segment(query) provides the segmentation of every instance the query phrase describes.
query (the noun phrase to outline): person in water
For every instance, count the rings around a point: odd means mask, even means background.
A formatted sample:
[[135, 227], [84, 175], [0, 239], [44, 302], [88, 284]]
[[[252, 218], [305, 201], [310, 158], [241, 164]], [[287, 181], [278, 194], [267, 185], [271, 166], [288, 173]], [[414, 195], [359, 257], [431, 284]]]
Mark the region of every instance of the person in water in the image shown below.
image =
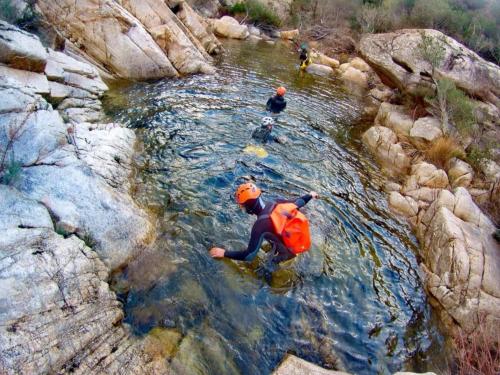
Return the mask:
[[264, 144], [268, 142], [272, 141], [283, 144], [284, 140], [279, 137], [273, 135], [272, 132], [274, 123], [274, 119], [270, 117], [264, 117], [262, 120], [261, 126], [255, 129], [252, 134], [253, 139]]
[[284, 98], [285, 92], [286, 94], [286, 90], [284, 87], [280, 87], [276, 90], [276, 94], [270, 97], [267, 102], [266, 105], [266, 110], [272, 113], [277, 114], [278, 114], [286, 108], [286, 101]]
[[309, 55], [309, 52], [307, 48], [306, 44], [302, 44], [299, 50], [300, 68], [301, 70], [305, 70], [307, 67], [307, 66], [311, 64], [311, 59]]
[[[306, 234], [309, 245], [306, 245], [307, 249], [297, 250], [286, 246], [284, 242], [288, 242], [281, 234], [277, 232], [274, 217], [277, 207], [288, 206], [282, 203], [293, 203], [296, 207], [296, 211], [307, 204], [312, 199], [318, 199], [318, 194], [313, 191], [295, 200], [285, 200], [281, 199], [273, 201], [265, 202], [261, 196], [261, 191], [254, 183], [246, 183], [239, 186], [236, 192], [235, 198], [238, 204], [249, 214], [258, 216], [253, 226], [251, 232], [251, 236], [246, 250], [240, 251], [232, 251], [217, 247], [213, 247], [210, 251], [210, 255], [214, 258], [227, 258], [244, 261], [252, 261], [256, 256], [264, 240], [268, 241], [272, 246], [272, 262], [276, 264], [294, 258], [300, 252], [307, 251], [310, 243], [309, 232]], [[298, 214], [305, 218], [301, 213]]]

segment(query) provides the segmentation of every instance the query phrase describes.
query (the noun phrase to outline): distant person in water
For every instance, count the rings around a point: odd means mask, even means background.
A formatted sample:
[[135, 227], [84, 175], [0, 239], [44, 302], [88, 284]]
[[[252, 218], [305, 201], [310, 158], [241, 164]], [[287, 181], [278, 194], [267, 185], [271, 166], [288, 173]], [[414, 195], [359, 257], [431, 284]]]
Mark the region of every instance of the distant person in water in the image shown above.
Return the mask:
[[299, 50], [300, 68], [301, 70], [305, 70], [309, 64], [310, 65], [312, 63], [307, 46], [305, 43], [303, 44], [302, 44]]
[[285, 92], [286, 94], [286, 90], [284, 87], [280, 87], [276, 90], [276, 94], [269, 98], [266, 104], [266, 110], [272, 113], [277, 114], [278, 114], [286, 108], [286, 101], [284, 98]]
[[254, 130], [252, 134], [252, 138], [257, 141], [264, 144], [268, 142], [273, 141], [281, 144], [285, 143], [284, 139], [283, 139], [272, 134], [274, 123], [274, 119], [270, 117], [264, 117], [260, 126]]
[[253, 225], [249, 242], [247, 248], [242, 251], [232, 251], [221, 248], [215, 247], [210, 250], [210, 255], [214, 258], [228, 258], [236, 260], [251, 261], [255, 258], [264, 240], [268, 241], [272, 246], [272, 262], [276, 264], [293, 258], [298, 254], [308, 251], [310, 247], [310, 236], [308, 219], [298, 210], [312, 199], [318, 199], [318, 194], [313, 191], [295, 200], [278, 200], [265, 202], [261, 196], [261, 191], [254, 183], [246, 183], [239, 186], [235, 194], [235, 201], [249, 214], [257, 215], [257, 219]]

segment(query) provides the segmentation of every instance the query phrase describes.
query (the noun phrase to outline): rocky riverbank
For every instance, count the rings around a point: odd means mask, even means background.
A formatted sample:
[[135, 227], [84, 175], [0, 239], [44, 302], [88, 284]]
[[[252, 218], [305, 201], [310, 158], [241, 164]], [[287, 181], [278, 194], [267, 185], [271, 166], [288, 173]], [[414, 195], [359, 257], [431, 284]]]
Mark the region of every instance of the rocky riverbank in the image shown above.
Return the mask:
[[[443, 123], [443, 118], [434, 117], [428, 108], [418, 115], [407, 106], [390, 104], [392, 90], [385, 90], [388, 94], [377, 107], [375, 123], [363, 136], [364, 143], [376, 156], [393, 181], [386, 186], [389, 196], [389, 204], [396, 213], [407, 218], [420, 242], [421, 267], [425, 286], [432, 302], [450, 329], [459, 326], [467, 332], [474, 332], [480, 320], [494, 332], [500, 318], [500, 244], [492, 238], [496, 228], [492, 221], [477, 205], [486, 201], [498, 206], [498, 186], [500, 179], [500, 167], [495, 160], [480, 159], [480, 171], [476, 171], [465, 161], [441, 151], [442, 166], [433, 164], [430, 150], [445, 139], [461, 140], [464, 147], [473, 140], [464, 138], [450, 123]], [[434, 30], [404, 30], [391, 34], [368, 35], [362, 39], [360, 49], [362, 55], [386, 83], [404, 93], [417, 97], [426, 91], [435, 90], [435, 77], [446, 78], [472, 97], [483, 100], [474, 104], [476, 127], [479, 133], [474, 142], [481, 143], [486, 139], [494, 141], [493, 155], [498, 152], [500, 136], [498, 108], [500, 73], [499, 67], [487, 62], [452, 39]], [[422, 57], [421, 48], [424, 37], [439, 43], [443, 57], [434, 68]]]
[[99, 98], [107, 88], [95, 68], [56, 51], [45, 49], [36, 37], [3, 22], [0, 26], [1, 61], [4, 65], [0, 66], [0, 155], [1, 159], [0, 210], [1, 289], [0, 298], [2, 302], [0, 344], [2, 355], [0, 367], [2, 373], [89, 373], [130, 372], [151, 373], [166, 372], [165, 362], [148, 354], [144, 348], [145, 342], [136, 341], [120, 323], [124, 315], [120, 305], [107, 283], [108, 273], [138, 255], [143, 247], [153, 239], [154, 229], [147, 216], [131, 199], [128, 193], [135, 134], [117, 124], [105, 123]]

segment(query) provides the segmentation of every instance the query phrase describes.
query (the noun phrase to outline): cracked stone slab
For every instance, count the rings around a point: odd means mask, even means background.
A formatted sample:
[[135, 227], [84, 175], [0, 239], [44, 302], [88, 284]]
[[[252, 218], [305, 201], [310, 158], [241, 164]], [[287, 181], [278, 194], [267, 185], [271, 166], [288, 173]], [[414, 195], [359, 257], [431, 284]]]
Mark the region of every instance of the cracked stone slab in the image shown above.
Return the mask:
[[0, 20], [0, 62], [8, 65], [13, 68], [37, 72], [43, 72], [46, 64], [47, 56], [46, 50], [41, 43], [38, 37], [20, 29], [4, 21]]

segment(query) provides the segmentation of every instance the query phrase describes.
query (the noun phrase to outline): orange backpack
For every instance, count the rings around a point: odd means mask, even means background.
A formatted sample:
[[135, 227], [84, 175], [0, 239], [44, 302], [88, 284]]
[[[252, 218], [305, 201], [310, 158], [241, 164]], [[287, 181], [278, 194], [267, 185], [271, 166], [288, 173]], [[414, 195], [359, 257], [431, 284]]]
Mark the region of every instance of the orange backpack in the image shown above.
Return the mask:
[[297, 254], [305, 252], [309, 250], [311, 243], [308, 219], [301, 213], [296, 205], [292, 203], [281, 203], [276, 205], [270, 215], [270, 217], [277, 234], [281, 235], [283, 242], [287, 248], [289, 248], [292, 253]]

